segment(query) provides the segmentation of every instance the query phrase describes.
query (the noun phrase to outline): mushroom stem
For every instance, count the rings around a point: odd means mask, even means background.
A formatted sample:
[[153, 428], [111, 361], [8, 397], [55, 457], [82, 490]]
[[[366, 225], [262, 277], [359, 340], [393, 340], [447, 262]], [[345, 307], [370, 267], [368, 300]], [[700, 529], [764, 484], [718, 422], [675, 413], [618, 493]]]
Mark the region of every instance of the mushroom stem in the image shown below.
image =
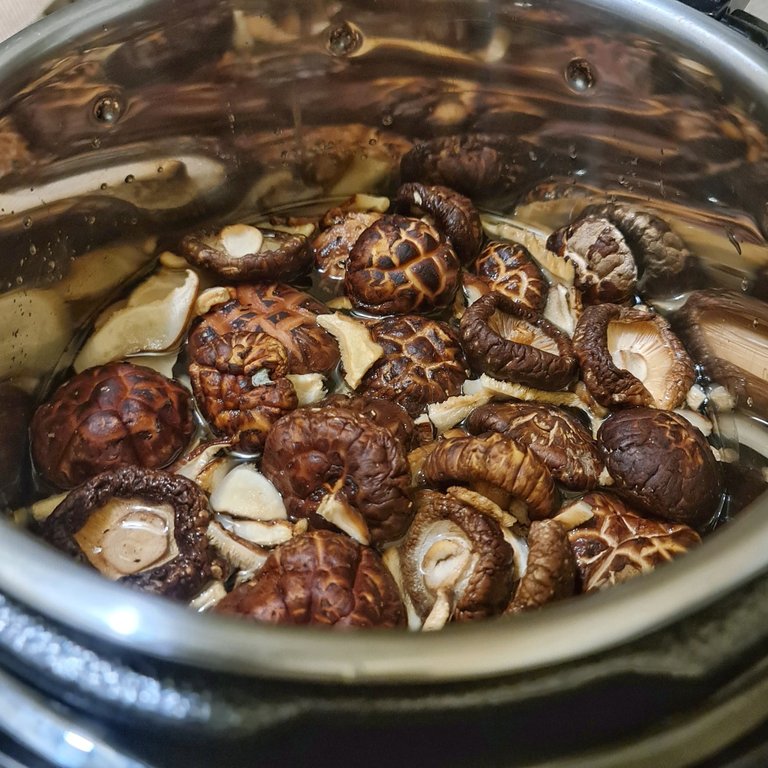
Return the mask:
[[422, 631], [434, 631], [442, 629], [448, 621], [453, 611], [453, 594], [447, 590], [439, 590], [434, 604], [432, 609], [422, 625]]
[[329, 494], [324, 497], [316, 510], [317, 514], [363, 545], [368, 545], [370, 541], [370, 532], [364, 518], [359, 511], [350, 506], [345, 497], [340, 491], [338, 484]]

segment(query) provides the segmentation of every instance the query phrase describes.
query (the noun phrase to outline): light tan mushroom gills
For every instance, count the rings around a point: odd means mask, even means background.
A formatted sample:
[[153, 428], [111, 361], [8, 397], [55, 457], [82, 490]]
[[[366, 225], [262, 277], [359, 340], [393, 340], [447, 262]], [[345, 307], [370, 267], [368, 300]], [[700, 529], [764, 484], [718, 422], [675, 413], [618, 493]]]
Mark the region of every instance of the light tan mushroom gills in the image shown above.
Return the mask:
[[83, 527], [73, 537], [87, 559], [96, 569], [109, 578], [116, 579], [158, 566], [169, 561], [179, 554], [174, 535], [174, 510], [170, 504], [150, 505], [145, 500], [116, 498], [94, 512]]
[[712, 348], [718, 350], [718, 355], [732, 364], [764, 380], [768, 380], [768, 345], [764, 332], [746, 323], [725, 322], [718, 314], [707, 312], [700, 318], [699, 332]]
[[559, 355], [559, 349], [555, 341], [536, 327], [524, 320], [502, 312], [495, 312], [488, 325], [505, 339], [521, 344], [531, 346], [554, 355]]

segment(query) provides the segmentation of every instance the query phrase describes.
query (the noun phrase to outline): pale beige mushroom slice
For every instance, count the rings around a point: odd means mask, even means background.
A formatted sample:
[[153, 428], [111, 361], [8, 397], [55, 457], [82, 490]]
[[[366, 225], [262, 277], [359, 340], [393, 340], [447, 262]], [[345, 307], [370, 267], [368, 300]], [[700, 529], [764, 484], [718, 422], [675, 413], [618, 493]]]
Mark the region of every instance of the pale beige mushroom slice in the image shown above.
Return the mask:
[[337, 492], [341, 489], [336, 487], [332, 492], [324, 496], [315, 513], [363, 545], [369, 545], [371, 540], [370, 531], [363, 515], [349, 504], [344, 493]]
[[317, 320], [318, 325], [333, 335], [338, 342], [344, 371], [344, 380], [350, 388], [355, 389], [371, 366], [384, 355], [384, 349], [374, 341], [369, 330], [362, 322], [340, 313], [318, 315]]
[[396, 546], [388, 546], [382, 553], [382, 560], [392, 575], [394, 579], [406, 610], [408, 628], [413, 631], [419, 631], [422, 627], [422, 620], [414, 608], [413, 603], [407, 590], [404, 585], [402, 569], [399, 551]]
[[241, 539], [225, 530], [223, 526], [217, 521], [212, 521], [207, 528], [207, 536], [210, 543], [234, 568], [244, 571], [255, 572], [261, 569], [269, 554], [269, 550]]
[[320, 401], [327, 395], [327, 386], [325, 378], [321, 373], [308, 373], [306, 374], [289, 374], [285, 377], [290, 381], [293, 386], [297, 396], [299, 406], [311, 405]]
[[253, 520], [267, 521], [287, 519], [287, 511], [280, 494], [271, 482], [251, 464], [240, 464], [225, 475], [216, 485], [210, 495], [210, 505], [214, 511], [228, 514], [232, 516]]
[[[237, 519], [227, 515], [217, 514], [215, 519], [226, 530], [239, 538], [260, 546], [269, 548], [277, 546], [291, 539], [295, 533], [294, 524], [286, 520], [273, 520], [265, 521], [250, 519], [245, 520]], [[305, 524], [301, 527], [306, 528], [306, 521], [301, 521]]]
[[198, 612], [204, 612], [210, 610], [222, 599], [227, 595], [226, 589], [221, 581], [212, 581], [189, 602], [189, 607]]
[[197, 295], [199, 279], [191, 269], [184, 272], [163, 269], [151, 276], [133, 291], [124, 306], [117, 310], [89, 337], [74, 362], [75, 371], [79, 372], [88, 368], [142, 352], [163, 352], [171, 349], [180, 342], [191, 316]]

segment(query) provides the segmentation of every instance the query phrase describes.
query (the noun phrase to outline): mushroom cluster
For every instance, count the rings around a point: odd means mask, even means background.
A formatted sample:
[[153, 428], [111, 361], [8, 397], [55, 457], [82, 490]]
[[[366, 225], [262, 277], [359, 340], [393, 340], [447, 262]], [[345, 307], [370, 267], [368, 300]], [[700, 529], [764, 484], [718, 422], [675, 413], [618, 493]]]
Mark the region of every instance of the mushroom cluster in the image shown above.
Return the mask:
[[[524, 612], [643, 573], [689, 549], [717, 520], [723, 496], [721, 461], [695, 385], [695, 358], [717, 374], [716, 328], [707, 324], [709, 307], [719, 300], [701, 293], [672, 325], [653, 308], [643, 292], [694, 265], [695, 258], [664, 220], [626, 205], [592, 206], [557, 231], [532, 233], [498, 217], [483, 218], [467, 193], [516, 174], [516, 156], [491, 136], [441, 139], [416, 147], [402, 159], [402, 184], [389, 199], [359, 193], [329, 209], [192, 231], [159, 256], [159, 271], [130, 294], [129, 315], [122, 304], [97, 320], [78, 371], [40, 405], [31, 422], [30, 447], [39, 481], [64, 494], [32, 511], [47, 541], [109, 578], [185, 600], [198, 609], [263, 622], [436, 630], [448, 624]], [[118, 345], [99, 334], [110, 322], [124, 328], [174, 303], [179, 305], [160, 337]]]

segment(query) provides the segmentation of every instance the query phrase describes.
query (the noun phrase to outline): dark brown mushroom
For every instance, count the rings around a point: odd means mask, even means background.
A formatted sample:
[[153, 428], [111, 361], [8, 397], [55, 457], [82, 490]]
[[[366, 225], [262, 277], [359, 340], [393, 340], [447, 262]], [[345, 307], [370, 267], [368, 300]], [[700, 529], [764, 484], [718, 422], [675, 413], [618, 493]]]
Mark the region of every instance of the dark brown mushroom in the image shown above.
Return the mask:
[[484, 235], [479, 214], [470, 199], [445, 186], [429, 185], [414, 182], [403, 184], [397, 191], [397, 203], [407, 204], [429, 214], [434, 218], [438, 230], [449, 238], [461, 262], [466, 265], [474, 259], [481, 247]]
[[399, 314], [418, 311], [427, 312], [449, 306], [459, 285], [459, 262], [451, 246], [432, 226], [421, 220], [395, 215], [387, 215], [380, 218], [361, 234], [350, 252], [345, 278], [345, 289], [354, 307], [376, 315]]
[[501, 613], [509, 598], [513, 579], [513, 553], [497, 521], [468, 503], [453, 496], [426, 490], [415, 495], [416, 516], [399, 548], [404, 587], [424, 625], [424, 629], [440, 629], [448, 620], [463, 621], [479, 619]]
[[534, 312], [542, 312], [547, 302], [549, 286], [540, 268], [535, 262], [527, 248], [517, 243], [498, 241], [493, 241], [488, 244], [476, 260], [474, 269], [479, 276], [487, 281], [493, 290], [527, 307]]
[[249, 453], [261, 451], [271, 425], [285, 414], [298, 406], [298, 399], [292, 383], [286, 377], [288, 370], [287, 352], [280, 342], [265, 333], [236, 331], [217, 335], [209, 325], [199, 324], [188, 338], [189, 374], [194, 394], [201, 412], [215, 433], [229, 437], [235, 449]]
[[59, 387], [48, 401], [37, 409], [31, 424], [31, 449], [36, 468], [44, 478], [61, 488], [71, 488], [100, 472], [131, 465], [152, 469], [164, 467], [171, 463], [188, 443], [194, 428], [191, 398], [186, 389], [151, 369], [127, 363], [119, 362], [87, 369], [76, 375]]
[[592, 216], [579, 219], [568, 226], [554, 232], [547, 241], [547, 248], [573, 264], [575, 271], [575, 286], [581, 290], [585, 305], [608, 302], [619, 304], [626, 303], [634, 296], [637, 280], [637, 269], [632, 252], [619, 229], [605, 219]]
[[6, 506], [10, 508], [20, 502], [28, 476], [27, 459], [29, 422], [32, 416], [33, 404], [32, 398], [16, 386], [8, 382], [1, 382], [0, 387], [0, 422], [2, 429], [0, 436], [0, 507]]
[[678, 556], [700, 543], [700, 536], [688, 525], [651, 520], [634, 513], [622, 500], [610, 494], [597, 492], [589, 494], [566, 505], [562, 511], [578, 506], [590, 511], [593, 515], [587, 522], [571, 530], [568, 537], [576, 559], [582, 591], [588, 592], [626, 581]]
[[98, 570], [107, 577], [143, 590], [185, 600], [191, 598], [210, 578], [222, 578], [222, 566], [207, 542], [206, 531], [211, 517], [206, 496], [194, 482], [178, 475], [135, 467], [125, 467], [100, 474], [69, 493], [42, 525], [43, 536], [56, 547]]
[[334, 394], [325, 398], [317, 404], [318, 408], [333, 406], [347, 408], [356, 413], [360, 413], [378, 425], [387, 428], [406, 450], [410, 449], [415, 433], [415, 426], [412, 419], [403, 407], [394, 402], [380, 398], [365, 396], [355, 396], [349, 397], [339, 394]]
[[404, 448], [388, 429], [346, 408], [329, 406], [322, 408], [301, 408], [280, 419], [268, 433], [261, 469], [282, 495], [290, 516], [294, 518], [309, 518], [311, 523], [318, 524], [324, 520], [349, 533], [363, 543], [380, 544], [397, 539], [404, 533], [413, 512], [409, 495], [410, 475]]
[[328, 277], [341, 280], [345, 275], [347, 262], [352, 248], [361, 234], [381, 217], [380, 213], [353, 211], [346, 211], [334, 220], [330, 227], [320, 232], [312, 241], [311, 248], [315, 266]]
[[642, 309], [621, 307], [614, 304], [604, 304], [586, 308], [578, 322], [573, 339], [573, 348], [581, 368], [584, 383], [597, 402], [604, 406], [651, 406], [662, 409], [673, 409], [685, 401], [686, 394], [695, 381], [695, 367], [683, 345], [661, 315]]
[[339, 362], [339, 349], [332, 335], [318, 325], [316, 321], [317, 315], [327, 313], [328, 309], [321, 303], [309, 295], [290, 286], [278, 283], [260, 283], [251, 285], [240, 285], [226, 289], [230, 298], [214, 307], [203, 316], [194, 332], [206, 335], [223, 335], [235, 332], [265, 333], [279, 341], [287, 350], [289, 373], [296, 374], [319, 372], [331, 372]]
[[503, 380], [517, 382], [548, 390], [561, 389], [574, 378], [577, 366], [570, 340], [565, 333], [544, 318], [518, 302], [512, 301], [499, 293], [493, 292], [482, 297], [469, 307], [461, 319], [460, 334], [463, 348], [473, 369]]
[[[557, 492], [551, 475], [546, 467], [532, 452], [509, 437], [496, 433], [481, 436], [463, 436], [449, 437], [438, 441], [424, 461], [422, 468], [423, 477], [428, 484], [441, 487], [465, 483], [488, 495], [490, 489], [496, 489], [525, 504], [531, 519], [542, 519], [550, 516], [555, 509], [557, 501]], [[503, 507], [510, 504], [498, 504]]]
[[270, 555], [256, 578], [237, 587], [216, 605], [215, 611], [224, 615], [237, 616], [263, 622], [298, 625], [313, 624], [340, 627], [399, 627], [405, 625], [405, 611], [395, 581], [373, 548], [362, 546], [345, 536], [326, 531], [310, 531], [276, 548]]
[[615, 412], [601, 425], [597, 437], [604, 463], [615, 483], [613, 489], [640, 512], [700, 529], [706, 526], [717, 512], [721, 499], [722, 478], [717, 460], [703, 435], [684, 418], [671, 412], [641, 407]]
[[535, 403], [492, 403], [476, 408], [467, 419], [466, 428], [470, 433], [481, 434], [491, 431], [507, 435], [526, 447], [544, 463], [556, 480], [570, 490], [585, 491], [596, 487], [604, 467], [595, 443], [590, 434], [577, 419], [557, 407]]
[[532, 522], [528, 537], [529, 551], [526, 570], [517, 586], [512, 600], [505, 612], [516, 613], [541, 607], [545, 604], [574, 595], [576, 587], [576, 561], [565, 530], [556, 520], [542, 520]]
[[368, 396], [390, 400], [402, 406], [414, 418], [422, 412], [425, 406], [459, 394], [467, 373], [461, 346], [455, 334], [447, 324], [423, 317], [409, 315], [385, 318], [372, 324], [370, 329], [373, 339], [384, 349], [385, 355], [371, 367], [362, 380], [359, 390]]

